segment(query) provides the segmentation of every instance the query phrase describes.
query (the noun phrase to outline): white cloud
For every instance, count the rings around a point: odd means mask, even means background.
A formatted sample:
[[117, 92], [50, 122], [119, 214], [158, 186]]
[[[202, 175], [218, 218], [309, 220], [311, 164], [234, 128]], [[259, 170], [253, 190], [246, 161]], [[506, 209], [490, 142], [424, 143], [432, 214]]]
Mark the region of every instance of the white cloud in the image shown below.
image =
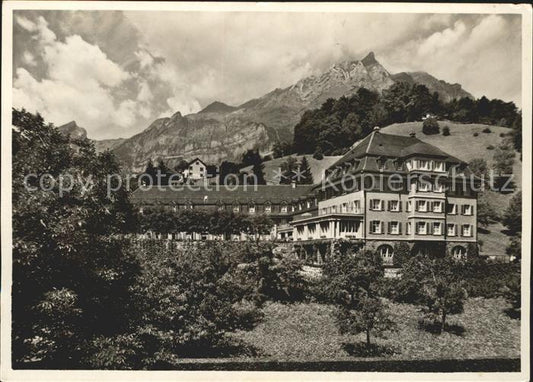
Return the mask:
[[44, 47], [43, 58], [48, 65], [48, 73], [50, 78], [77, 85], [81, 87], [88, 88], [94, 87], [95, 84], [112, 87], [116, 86], [131, 76], [115, 63], [108, 59], [98, 46], [92, 45], [84, 41], [79, 35], [74, 35], [66, 38], [65, 43], [57, 42]]
[[145, 68], [146, 67], [151, 66], [154, 61], [154, 60], [151, 54], [145, 50], [140, 50], [135, 52], [135, 56], [138, 58], [141, 68]]
[[166, 102], [170, 108], [170, 112], [174, 113], [178, 111], [183, 115], [197, 112], [201, 110], [200, 104], [194, 99], [192, 99], [188, 96], [184, 94], [175, 94], [174, 96], [167, 99]]
[[[27, 30], [32, 31], [39, 44], [41, 57], [46, 67], [47, 76], [40, 80], [35, 79], [26, 69], [20, 68], [16, 70], [13, 93], [15, 107], [24, 107], [33, 112], [40, 112], [47, 120], [59, 125], [75, 119], [80, 126], [86, 127], [93, 137], [113, 136], [114, 132], [109, 130], [109, 125], [114, 124], [122, 128], [131, 127], [135, 121], [136, 110], [135, 101], [124, 100], [115, 107], [118, 103], [112, 95], [112, 89], [118, 86], [131, 76], [118, 65], [109, 59], [98, 46], [90, 44], [77, 35], [68, 36], [63, 43], [57, 39], [55, 33], [49, 30], [46, 20], [40, 16], [35, 23], [26, 19], [17, 20]], [[28, 63], [35, 62], [33, 55], [29, 52], [23, 56]]]
[[153, 100], [153, 95], [147, 82], [145, 81], [140, 84], [138, 96], [137, 95], [137, 100], [141, 102], [149, 102]]
[[15, 18], [18, 25], [19, 25], [24, 29], [27, 31], [32, 32], [36, 31], [37, 30], [37, 26], [34, 22], [24, 17], [20, 16]]
[[37, 64], [37, 63], [33, 54], [28, 51], [25, 51], [23, 54], [23, 62], [28, 65], [31, 66], [36, 66]]
[[193, 113], [215, 100], [235, 105], [260, 96], [274, 89], [289, 86], [304, 77], [322, 72], [335, 62], [348, 59], [360, 59], [370, 51], [374, 51], [378, 60], [391, 72], [422, 70], [448, 82], [457, 82], [476, 96], [484, 95], [520, 103], [521, 81], [521, 33], [520, 16], [509, 15], [310, 13], [154, 12], [48, 12], [45, 20], [38, 11], [18, 13], [15, 18], [18, 36], [16, 49], [17, 66], [26, 70], [16, 72], [14, 95], [19, 105], [39, 110], [49, 120], [59, 124], [74, 119], [88, 129], [90, 137], [99, 138], [130, 135], [147, 127], [152, 116]]
[[137, 112], [137, 105], [135, 101], [131, 100], [126, 100], [121, 103], [116, 111], [112, 114], [112, 122], [117, 125], [121, 127], [126, 128], [131, 127], [134, 123], [136, 118]]
[[484, 95], [490, 98], [498, 98], [508, 101], [514, 101], [519, 107], [521, 103], [521, 27], [519, 18], [510, 18], [500, 15], [484, 15], [471, 20], [457, 20], [452, 26], [442, 27], [438, 30], [425, 37], [408, 40], [390, 50], [383, 61], [385, 65], [393, 71], [414, 71], [423, 70], [442, 80], [454, 83], [460, 83], [464, 89], [470, 92], [477, 97]]

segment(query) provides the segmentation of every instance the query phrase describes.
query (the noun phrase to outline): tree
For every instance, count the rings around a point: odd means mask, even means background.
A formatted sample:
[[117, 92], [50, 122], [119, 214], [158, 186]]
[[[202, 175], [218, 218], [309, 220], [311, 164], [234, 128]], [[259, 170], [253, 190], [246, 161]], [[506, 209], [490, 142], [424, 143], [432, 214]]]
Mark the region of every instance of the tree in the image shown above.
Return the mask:
[[189, 356], [204, 356], [216, 350], [223, 342], [225, 333], [238, 329], [250, 329], [261, 316], [255, 305], [248, 298], [253, 292], [248, 284], [244, 284], [235, 276], [239, 273], [237, 259], [221, 243], [213, 242], [197, 243], [169, 249], [163, 242], [155, 240], [150, 242], [151, 246], [138, 255], [142, 265], [142, 271], [132, 289], [135, 294], [135, 309], [141, 313], [138, 322], [127, 334], [128, 342], [124, 344], [124, 338], [110, 338], [114, 342], [120, 342], [118, 347], [102, 346], [102, 351], [91, 359], [95, 366], [108, 361], [109, 355], [116, 356], [117, 352], [124, 354], [126, 359], [124, 363], [130, 368], [139, 369], [170, 368], [177, 362], [178, 357]]
[[261, 185], [265, 185], [266, 183], [264, 169], [265, 165], [261, 162], [258, 162], [254, 164], [252, 168], [252, 172], [255, 177], [256, 184]]
[[220, 165], [219, 170], [219, 184], [223, 185], [225, 184], [232, 185], [238, 183], [239, 175], [238, 177], [239, 171], [239, 165], [236, 163], [227, 161], [223, 161]]
[[297, 170], [297, 164], [298, 162], [296, 158], [292, 156], [291, 156], [287, 158], [287, 159], [281, 166], [281, 175], [280, 184], [290, 184], [294, 180], [294, 176]]
[[322, 160], [324, 157], [322, 150], [320, 146], [317, 146], [314, 153], [313, 154], [313, 158], [318, 160]]
[[174, 170], [178, 173], [183, 173], [189, 167], [189, 163], [186, 161], [182, 159], [174, 166]]
[[429, 117], [424, 120], [423, 125], [422, 132], [427, 135], [438, 134], [439, 134], [440, 130], [439, 124], [437, 120], [433, 117]]
[[518, 233], [518, 234], [510, 238], [509, 244], [506, 248], [506, 254], [510, 256], [512, 261], [516, 262], [520, 262], [521, 260], [522, 248], [521, 237], [521, 233]]
[[292, 143], [288, 142], [276, 142], [273, 146], [273, 158], [279, 158], [292, 153], [293, 152], [292, 147]]
[[[70, 140], [38, 115], [33, 115], [23, 110], [12, 110], [13, 136], [13, 275], [12, 298], [13, 303], [12, 344], [13, 363], [15, 367], [24, 367], [26, 362], [38, 362], [42, 368], [78, 368], [84, 366], [86, 355], [94, 353], [91, 341], [98, 336], [125, 333], [135, 320], [137, 313], [132, 307], [133, 300], [129, 287], [138, 273], [138, 262], [127, 250], [128, 242], [122, 235], [136, 230], [136, 217], [124, 186], [119, 184], [120, 168], [110, 151], [97, 154], [93, 143], [87, 139]], [[48, 190], [39, 187], [39, 178], [48, 180]], [[33, 173], [29, 187], [24, 186], [24, 178]], [[67, 182], [70, 176], [75, 180], [70, 189]], [[75, 181], [83, 178], [84, 187]], [[44, 173], [54, 177], [54, 181]]]
[[161, 185], [168, 185], [169, 181], [169, 177], [173, 174], [171, 170], [168, 167], [163, 160], [160, 160], [156, 169], [156, 172], [159, 177], [159, 181], [158, 184]]
[[481, 193], [478, 195], [477, 210], [477, 214], [478, 222], [482, 227], [486, 227], [493, 222], [499, 219], [499, 217], [496, 211], [492, 206], [488, 200], [485, 193]]
[[509, 142], [504, 142], [495, 149], [494, 155], [494, 164], [493, 169], [500, 175], [509, 175], [513, 174], [513, 170], [514, 160], [515, 154]]
[[444, 136], [449, 136], [450, 134], [450, 130], [449, 125], [448, 127], [447, 125], [443, 127], [442, 134]]
[[157, 181], [157, 170], [153, 163], [151, 159], [148, 160], [147, 166], [144, 172], [140, 177], [140, 178], [145, 184], [146, 185], [156, 185]]
[[402, 271], [402, 283], [414, 284], [417, 288], [418, 299], [415, 302], [423, 305], [426, 316], [432, 320], [437, 326], [440, 334], [445, 328], [447, 315], [461, 313], [463, 310], [464, 302], [467, 296], [461, 278], [461, 271], [463, 264], [453, 259], [448, 254], [435, 252], [433, 253], [420, 253], [407, 261]]
[[502, 223], [508, 228], [512, 235], [515, 235], [522, 232], [522, 195], [520, 190], [512, 197], [509, 203], [508, 207], [504, 213]]
[[301, 176], [300, 179], [297, 179], [297, 183], [300, 184], [313, 184], [314, 182], [312, 173], [310, 169], [309, 164], [306, 157], [304, 156], [303, 156], [300, 162], [299, 168], [299, 172]]
[[522, 153], [522, 115], [520, 111], [514, 118], [514, 120], [512, 126], [512, 131], [511, 136], [513, 144], [514, 149], [519, 152]]
[[241, 161], [242, 167], [246, 167], [248, 166], [257, 164], [262, 162], [262, 159], [258, 151], [259, 150], [249, 149], [242, 155], [242, 159]]
[[482, 177], [483, 179], [487, 179], [488, 177], [488, 173], [489, 167], [485, 159], [481, 158], [476, 158], [471, 160], [468, 164], [468, 168], [472, 171], [472, 173], [478, 177]]
[[377, 293], [377, 286], [384, 274], [380, 254], [367, 250], [354, 252], [348, 251], [342, 253], [338, 249], [324, 266], [323, 271], [324, 283], [326, 290], [326, 294], [332, 302], [336, 303], [337, 307], [336, 321], [341, 333], [357, 334], [362, 332], [366, 333], [366, 347], [370, 347], [372, 334], [378, 336], [394, 327], [393, 323], [388, 317], [383, 303]]

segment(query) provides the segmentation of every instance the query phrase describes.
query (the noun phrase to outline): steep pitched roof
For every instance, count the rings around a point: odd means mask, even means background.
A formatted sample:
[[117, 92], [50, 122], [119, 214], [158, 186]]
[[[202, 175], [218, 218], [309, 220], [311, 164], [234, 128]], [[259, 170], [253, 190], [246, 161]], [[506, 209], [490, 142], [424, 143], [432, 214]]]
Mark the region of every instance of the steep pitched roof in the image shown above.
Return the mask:
[[361, 141], [357, 143], [341, 158], [330, 167], [331, 168], [354, 159], [361, 158], [368, 156], [380, 156], [398, 158], [406, 158], [413, 155], [422, 155], [426, 156], [439, 157], [454, 163], [462, 163], [463, 161], [451, 155], [446, 153], [435, 146], [428, 144], [413, 136], [404, 136], [381, 133], [379, 130], [375, 130]]
[[198, 157], [194, 158], [193, 160], [189, 161], [188, 165], [190, 165], [194, 162], [198, 161], [202, 163], [205, 166], [207, 166], [205, 162], [204, 162]]
[[310, 193], [312, 186], [308, 185], [299, 185], [294, 188], [290, 185], [261, 185], [255, 186], [251, 185], [245, 186], [217, 186], [212, 185], [207, 187], [203, 186], [190, 187], [184, 186], [181, 187], [175, 186], [173, 191], [170, 186], [152, 187], [149, 189], [138, 189], [133, 192], [131, 198], [132, 202], [136, 204], [166, 203], [187, 204], [185, 203], [202, 204], [211, 204], [222, 203], [226, 204], [239, 203], [258, 203], [256, 204], [290, 202], [306, 196]]

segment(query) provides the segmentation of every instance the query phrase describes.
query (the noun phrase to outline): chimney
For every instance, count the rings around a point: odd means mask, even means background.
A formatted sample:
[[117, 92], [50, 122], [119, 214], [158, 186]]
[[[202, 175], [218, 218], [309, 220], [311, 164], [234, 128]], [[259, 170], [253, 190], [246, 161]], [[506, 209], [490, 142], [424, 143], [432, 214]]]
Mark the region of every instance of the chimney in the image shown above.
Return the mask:
[[416, 133], [414, 132], [412, 132], [408, 135], [413, 138], [416, 136]]
[[373, 129], [373, 131], [378, 132], [380, 131], [380, 127], [379, 126], [375, 126]]
[[296, 188], [296, 181], [294, 180], [291, 181], [291, 186], [292, 188]]

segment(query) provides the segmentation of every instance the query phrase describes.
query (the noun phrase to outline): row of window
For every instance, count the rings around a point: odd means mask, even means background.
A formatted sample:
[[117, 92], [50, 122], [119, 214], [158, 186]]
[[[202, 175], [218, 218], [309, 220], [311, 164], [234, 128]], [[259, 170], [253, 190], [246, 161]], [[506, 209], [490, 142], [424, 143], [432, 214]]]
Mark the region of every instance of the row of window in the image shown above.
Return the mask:
[[[389, 200], [385, 206], [385, 200], [375, 199], [371, 199], [369, 207], [371, 211], [381, 211], [402, 212], [402, 203], [397, 200]], [[444, 201], [437, 201], [417, 200], [415, 204], [415, 211], [420, 212], [429, 212], [442, 213], [443, 211]], [[470, 216], [473, 215], [473, 205], [469, 204], [460, 205], [460, 211], [462, 215]], [[451, 215], [455, 215], [458, 214], [458, 205], [453, 203], [447, 203], [446, 212]], [[412, 212], [412, 201], [406, 201], [406, 212]], [[384, 209], [386, 205], [387, 209]]]
[[[385, 227], [385, 222], [376, 220], [370, 221], [370, 233], [375, 234], [383, 234], [402, 235], [402, 222], [394, 221], [387, 222], [387, 227]], [[414, 227], [416, 235], [436, 235], [438, 236], [443, 234], [443, 227], [444, 223], [440, 222], [416, 222]], [[472, 237], [472, 224], [464, 224], [460, 226], [460, 233], [457, 224], [449, 223], [451, 224], [447, 224], [447, 236], [457, 236]], [[405, 225], [405, 231], [408, 235], [412, 234], [412, 223], [408, 221]]]
[[433, 192], [440, 193], [444, 192], [444, 185], [440, 183], [435, 184], [430, 182], [414, 182], [411, 187], [414, 187], [414, 191], [425, 192]]
[[361, 211], [360, 200], [355, 200], [357, 201], [346, 202], [339, 205], [335, 205], [321, 208], [320, 212], [321, 214], [338, 213], [360, 213]]
[[441, 172], [445, 172], [445, 164], [443, 161], [431, 160], [417, 159], [413, 159], [406, 162], [406, 166], [409, 171], [414, 170], [430, 171]]

